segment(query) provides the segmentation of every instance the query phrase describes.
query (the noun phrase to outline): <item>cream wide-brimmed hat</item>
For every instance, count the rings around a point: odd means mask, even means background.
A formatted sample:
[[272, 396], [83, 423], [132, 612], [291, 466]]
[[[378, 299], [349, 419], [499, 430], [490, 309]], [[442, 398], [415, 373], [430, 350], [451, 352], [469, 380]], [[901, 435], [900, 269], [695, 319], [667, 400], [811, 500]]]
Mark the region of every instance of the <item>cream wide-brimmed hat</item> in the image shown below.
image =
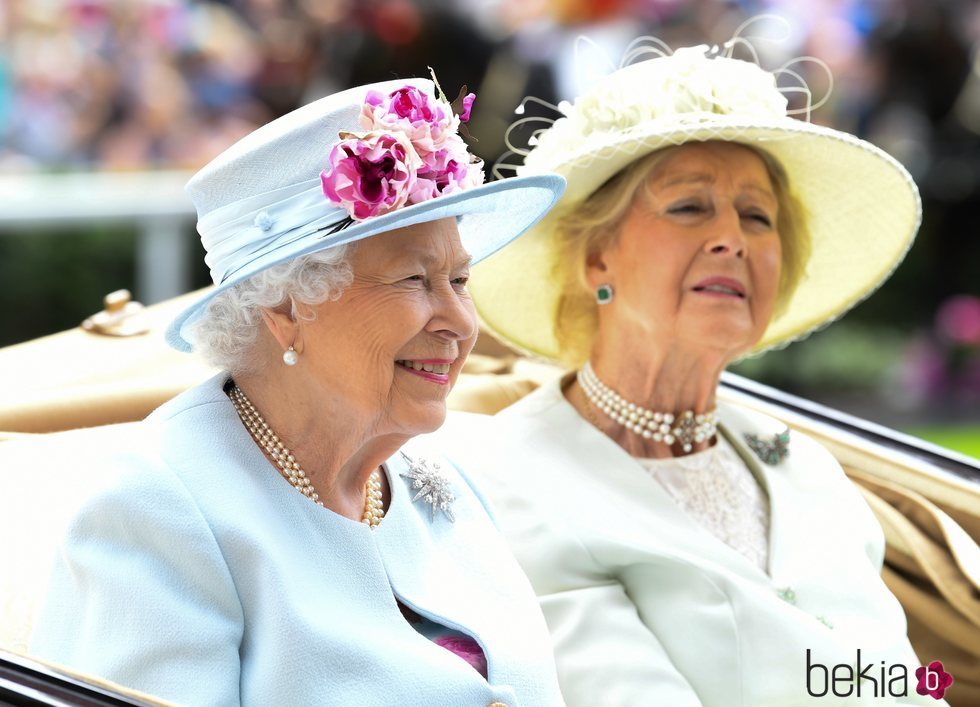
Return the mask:
[[552, 212], [513, 246], [486, 260], [474, 272], [469, 288], [485, 326], [504, 341], [523, 352], [553, 360], [562, 358], [553, 328], [561, 284], [552, 277], [556, 222], [631, 162], [661, 148], [685, 143], [718, 140], [745, 144], [767, 152], [785, 168], [791, 190], [803, 206], [811, 239], [811, 254], [795, 292], [769, 326], [754, 351], [784, 346], [831, 322], [872, 293], [891, 274], [909, 250], [921, 219], [921, 201], [911, 175], [893, 158], [875, 146], [852, 135], [787, 116], [787, 100], [778, 87], [776, 76], [752, 62], [731, 58], [731, 42], [725, 48], [701, 46], [678, 49], [671, 54], [631, 64], [610, 74], [570, 104], [560, 104], [561, 117], [534, 137], [517, 172], [521, 177], [554, 172], [568, 179], [566, 193]]
[[175, 349], [189, 352], [193, 346], [192, 327], [215, 296], [267, 268], [298, 257], [407, 226], [456, 217], [462, 244], [475, 263], [502, 248], [542, 217], [564, 191], [563, 177], [545, 173], [484, 184], [483, 163], [472, 157], [459, 134], [460, 124], [468, 119], [473, 93], [450, 103], [435, 83], [426, 79], [406, 79], [355, 87], [313, 102], [263, 126], [234, 144], [193, 176], [186, 188], [200, 217], [197, 225], [215, 286], [183, 312], [169, 326], [165, 339]]

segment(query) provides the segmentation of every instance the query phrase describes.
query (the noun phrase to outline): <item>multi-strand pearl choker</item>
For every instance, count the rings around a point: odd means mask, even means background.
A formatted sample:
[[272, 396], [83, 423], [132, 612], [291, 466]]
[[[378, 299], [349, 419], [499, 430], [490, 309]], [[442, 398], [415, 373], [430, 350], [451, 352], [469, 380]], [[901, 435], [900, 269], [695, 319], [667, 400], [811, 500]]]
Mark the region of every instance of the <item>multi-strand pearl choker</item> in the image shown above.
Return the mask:
[[577, 378], [590, 404], [614, 421], [646, 439], [671, 445], [678, 443], [684, 452], [691, 452], [695, 444], [709, 440], [717, 433], [717, 421], [715, 411], [697, 414], [689, 410], [675, 417], [673, 413], [656, 412], [627, 401], [602, 382], [595, 373], [589, 361], [577, 373]]
[[[282, 474], [294, 487], [319, 506], [324, 506], [311, 482], [290, 451], [279, 439], [261, 416], [241, 389], [232, 381], [226, 391], [243, 423], [254, 440], [278, 466]], [[362, 522], [373, 528], [379, 525], [384, 516], [380, 472], [376, 469], [370, 476], [365, 488], [366, 495]]]

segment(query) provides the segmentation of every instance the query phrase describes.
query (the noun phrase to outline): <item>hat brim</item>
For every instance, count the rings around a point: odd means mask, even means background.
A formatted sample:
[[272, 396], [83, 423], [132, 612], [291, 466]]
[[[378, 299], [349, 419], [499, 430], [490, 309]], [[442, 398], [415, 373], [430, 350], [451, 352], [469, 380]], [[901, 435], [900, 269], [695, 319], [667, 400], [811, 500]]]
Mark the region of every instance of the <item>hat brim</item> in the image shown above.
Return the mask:
[[565, 181], [562, 177], [551, 174], [539, 174], [498, 181], [405, 207], [371, 219], [355, 223], [345, 229], [325, 237], [310, 236], [276, 252], [276, 257], [264, 259], [217, 286], [178, 315], [168, 328], [165, 335], [167, 343], [175, 349], [188, 352], [193, 348], [188, 330], [201, 316], [212, 299], [227, 289], [270, 267], [299, 257], [396, 229], [446, 218], [458, 217], [461, 242], [474, 264], [495, 253], [537, 223], [563, 193]]
[[740, 143], [766, 151], [782, 165], [789, 176], [790, 188], [804, 207], [811, 239], [811, 254], [797, 288], [756, 345], [754, 352], [783, 347], [834, 321], [873, 292], [891, 275], [911, 246], [921, 218], [921, 201], [910, 175], [894, 158], [875, 146], [846, 133], [788, 118], [768, 123], [736, 123], [719, 116], [719, 120], [667, 131], [641, 129], [597, 138], [582, 149], [563, 157], [559, 163], [534, 166], [566, 176], [569, 184], [564, 196], [550, 216], [510, 248], [488, 259], [475, 269], [469, 287], [483, 324], [499, 338], [525, 353], [557, 361], [562, 353], [553, 330], [560, 284], [552, 275], [554, 232], [557, 220], [630, 163], [661, 148], [691, 142], [720, 141]]

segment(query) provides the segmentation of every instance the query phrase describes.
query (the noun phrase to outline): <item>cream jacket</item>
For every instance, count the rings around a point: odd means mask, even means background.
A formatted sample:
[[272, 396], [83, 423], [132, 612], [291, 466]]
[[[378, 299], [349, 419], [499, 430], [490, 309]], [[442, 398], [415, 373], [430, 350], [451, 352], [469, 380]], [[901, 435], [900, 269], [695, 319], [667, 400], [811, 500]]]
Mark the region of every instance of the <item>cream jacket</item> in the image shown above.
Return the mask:
[[[706, 705], [712, 707], [784, 707], [794, 705], [940, 703], [917, 695], [914, 671], [920, 664], [908, 643], [903, 609], [879, 577], [885, 543], [880, 527], [833, 457], [813, 440], [793, 433], [788, 458], [775, 466], [764, 465], [745, 443], [744, 434], [774, 435], [785, 428], [772, 418], [727, 404], [719, 409], [722, 429], [770, 497], [769, 571], [763, 571], [691, 520], [633, 458], [581, 417], [563, 397], [557, 381], [538, 390], [493, 418], [457, 414], [441, 435], [450, 457], [470, 470], [490, 498], [497, 520], [538, 594], [552, 637], [564, 699], [572, 706]], [[859, 662], [864, 675], [859, 696], [855, 683], [844, 679]]]

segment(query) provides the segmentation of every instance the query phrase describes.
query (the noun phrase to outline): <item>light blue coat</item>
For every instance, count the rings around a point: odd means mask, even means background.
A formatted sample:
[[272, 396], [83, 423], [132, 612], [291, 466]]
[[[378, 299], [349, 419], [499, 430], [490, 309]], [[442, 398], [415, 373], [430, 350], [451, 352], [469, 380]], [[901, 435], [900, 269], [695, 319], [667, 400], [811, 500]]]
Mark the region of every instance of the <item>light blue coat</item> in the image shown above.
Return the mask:
[[[33, 654], [170, 700], [193, 705], [442, 705], [483, 707], [496, 701], [510, 706], [561, 704], [547, 630], [528, 582], [507, 549], [478, 494], [450, 463], [440, 463], [455, 490], [455, 524], [412, 498], [411, 481], [400, 476], [408, 468], [399, 453], [385, 464], [393, 497], [384, 522], [375, 530], [310, 503], [276, 472], [250, 438], [223, 391], [221, 375], [167, 403], [137, 427], [138, 435], [103, 453], [79, 458], [78, 474], [91, 464], [114, 465], [108, 480], [93, 489], [69, 527], [33, 639]], [[465, 661], [420, 635], [401, 615], [395, 597], [421, 615], [475, 637], [488, 657], [489, 683]], [[433, 459], [418, 443], [403, 449], [410, 457]]]

